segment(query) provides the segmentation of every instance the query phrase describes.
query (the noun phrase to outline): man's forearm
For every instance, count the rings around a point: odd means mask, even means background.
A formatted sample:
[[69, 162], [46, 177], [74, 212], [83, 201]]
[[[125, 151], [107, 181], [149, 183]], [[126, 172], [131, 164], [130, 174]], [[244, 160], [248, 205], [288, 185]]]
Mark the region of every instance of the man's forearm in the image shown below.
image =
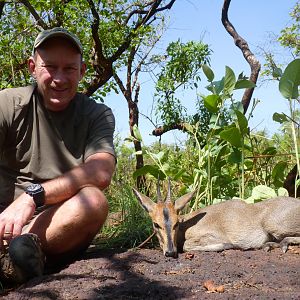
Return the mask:
[[53, 204], [61, 202], [66, 200], [70, 198], [75, 195], [78, 191], [87, 186], [94, 186], [103, 189], [107, 187], [110, 183], [113, 172], [114, 172], [115, 158], [109, 154], [102, 153], [104, 154], [96, 154], [93, 156], [85, 163], [80, 166], [76, 167], [59, 177], [48, 181], [42, 184], [44, 188], [45, 192], [45, 204]]

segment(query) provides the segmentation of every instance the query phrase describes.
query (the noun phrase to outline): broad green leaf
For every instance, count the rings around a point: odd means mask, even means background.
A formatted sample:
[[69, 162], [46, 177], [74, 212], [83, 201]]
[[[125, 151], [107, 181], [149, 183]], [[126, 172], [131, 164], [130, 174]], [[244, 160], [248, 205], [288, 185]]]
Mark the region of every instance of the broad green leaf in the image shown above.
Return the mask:
[[222, 101], [219, 95], [213, 94], [214, 95], [210, 95], [204, 98], [204, 105], [209, 111], [213, 113], [217, 113], [218, 112]]
[[268, 147], [261, 153], [264, 155], [272, 155], [272, 156], [276, 155], [277, 151], [276, 147]]
[[300, 84], [300, 59], [296, 59], [290, 63], [289, 64], [284, 71], [284, 72], [280, 79], [279, 84], [279, 89], [283, 97], [287, 99], [297, 99], [299, 95], [298, 87]]
[[223, 202], [224, 200], [219, 198], [215, 198], [214, 200], [213, 198], [212, 204], [217, 204]]
[[208, 65], [204, 64], [202, 67], [203, 71], [206, 76], [208, 80], [208, 81], [212, 82], [214, 78], [214, 74], [212, 70]]
[[137, 125], [135, 124], [133, 127], [133, 132], [135, 137], [138, 141], [142, 141], [142, 137], [139, 130]]
[[259, 185], [255, 187], [254, 187], [252, 191], [252, 197], [257, 200], [262, 200], [272, 198], [277, 196], [276, 192], [271, 188], [267, 186], [263, 185]]
[[243, 136], [248, 133], [249, 129], [248, 131], [248, 121], [244, 114], [238, 110], [235, 110], [235, 113], [237, 118], [238, 126], [240, 130], [240, 131]]
[[180, 179], [185, 172], [186, 174], [186, 170], [184, 169], [182, 169], [178, 171], [173, 178], [175, 181]]
[[281, 187], [279, 188], [277, 194], [278, 192], [278, 196], [285, 196], [283, 197], [289, 196], [289, 194], [287, 190], [285, 188]]
[[235, 87], [236, 82], [236, 78], [234, 73], [233, 71], [230, 67], [226, 66], [225, 76], [224, 81], [224, 91], [225, 91], [229, 94], [231, 94]]
[[160, 179], [163, 180], [164, 178], [165, 177], [161, 177], [161, 173], [159, 173], [159, 170], [157, 166], [150, 165], [146, 165], [136, 170], [133, 174], [133, 178], [135, 179], [140, 176], [148, 174], [150, 174], [155, 177], [157, 177], [158, 174], [160, 174]]
[[285, 161], [279, 161], [274, 167], [272, 171], [272, 174], [273, 182], [276, 187], [280, 187], [282, 186], [285, 179], [285, 171], [287, 166], [287, 162]]
[[241, 134], [238, 128], [234, 127], [231, 127], [231, 128], [223, 130], [220, 134], [220, 137], [228, 142], [233, 146], [239, 148], [241, 148], [243, 145], [243, 139]]
[[239, 150], [235, 148], [230, 154], [228, 158], [228, 162], [235, 164], [243, 162], [242, 161], [242, 152]]
[[223, 90], [224, 88], [224, 76], [221, 80], [212, 82], [211, 85], [207, 86], [206, 89], [213, 93], [215, 93], [219, 95]]
[[235, 85], [234, 89], [242, 89], [251, 88], [255, 88], [256, 86], [253, 82], [249, 80], [244, 79], [242, 80], [238, 80]]
[[163, 158], [165, 154], [165, 152], [161, 151], [158, 153], [152, 153], [153, 159], [154, 157], [157, 161], [161, 161]]
[[283, 114], [275, 113], [273, 115], [273, 119], [276, 123], [277, 122], [281, 124], [288, 121], [288, 119], [286, 115], [282, 113]]
[[246, 203], [251, 204], [255, 203], [255, 198], [251, 196], [246, 199], [245, 200]]

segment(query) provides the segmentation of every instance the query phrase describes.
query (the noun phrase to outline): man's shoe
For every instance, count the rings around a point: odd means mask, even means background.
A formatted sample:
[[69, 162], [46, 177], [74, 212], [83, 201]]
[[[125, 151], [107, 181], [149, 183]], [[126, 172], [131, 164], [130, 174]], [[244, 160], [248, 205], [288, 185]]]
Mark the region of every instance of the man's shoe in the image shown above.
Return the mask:
[[21, 283], [25, 282], [30, 279], [34, 277], [40, 276], [43, 274], [45, 261], [45, 257], [42, 251], [39, 239], [37, 235], [31, 233], [27, 233], [14, 238], [10, 241], [8, 249], [8, 253], [2, 253], [0, 261], [1, 265], [0, 274], [0, 281], [8, 282]]

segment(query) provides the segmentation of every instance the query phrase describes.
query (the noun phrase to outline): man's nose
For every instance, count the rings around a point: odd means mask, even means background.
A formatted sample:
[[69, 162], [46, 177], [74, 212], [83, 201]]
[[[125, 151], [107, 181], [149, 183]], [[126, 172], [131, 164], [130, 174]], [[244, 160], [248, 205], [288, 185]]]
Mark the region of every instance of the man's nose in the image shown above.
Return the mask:
[[53, 81], [57, 83], [63, 83], [67, 81], [67, 77], [65, 72], [63, 70], [59, 69], [57, 69], [54, 74], [52, 74]]

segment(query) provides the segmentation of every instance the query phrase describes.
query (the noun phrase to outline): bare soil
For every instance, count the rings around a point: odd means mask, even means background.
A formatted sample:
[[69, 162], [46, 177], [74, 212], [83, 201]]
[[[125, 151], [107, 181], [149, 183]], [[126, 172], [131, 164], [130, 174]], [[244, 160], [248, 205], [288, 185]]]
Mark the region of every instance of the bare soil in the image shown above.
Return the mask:
[[289, 251], [284, 254], [278, 248], [269, 253], [262, 250], [249, 251], [229, 250], [218, 253], [214, 252], [194, 252], [180, 254], [177, 259], [164, 257], [160, 250], [149, 249], [116, 251], [115, 250], [105, 251], [94, 248], [89, 249], [81, 258], [57, 272], [36, 278], [17, 288], [3, 292], [2, 298], [9, 300], [24, 300], [53, 299], [66, 300], [77, 299], [84, 300], [107, 299], [240, 299], [300, 299], [300, 247], [290, 247]]

